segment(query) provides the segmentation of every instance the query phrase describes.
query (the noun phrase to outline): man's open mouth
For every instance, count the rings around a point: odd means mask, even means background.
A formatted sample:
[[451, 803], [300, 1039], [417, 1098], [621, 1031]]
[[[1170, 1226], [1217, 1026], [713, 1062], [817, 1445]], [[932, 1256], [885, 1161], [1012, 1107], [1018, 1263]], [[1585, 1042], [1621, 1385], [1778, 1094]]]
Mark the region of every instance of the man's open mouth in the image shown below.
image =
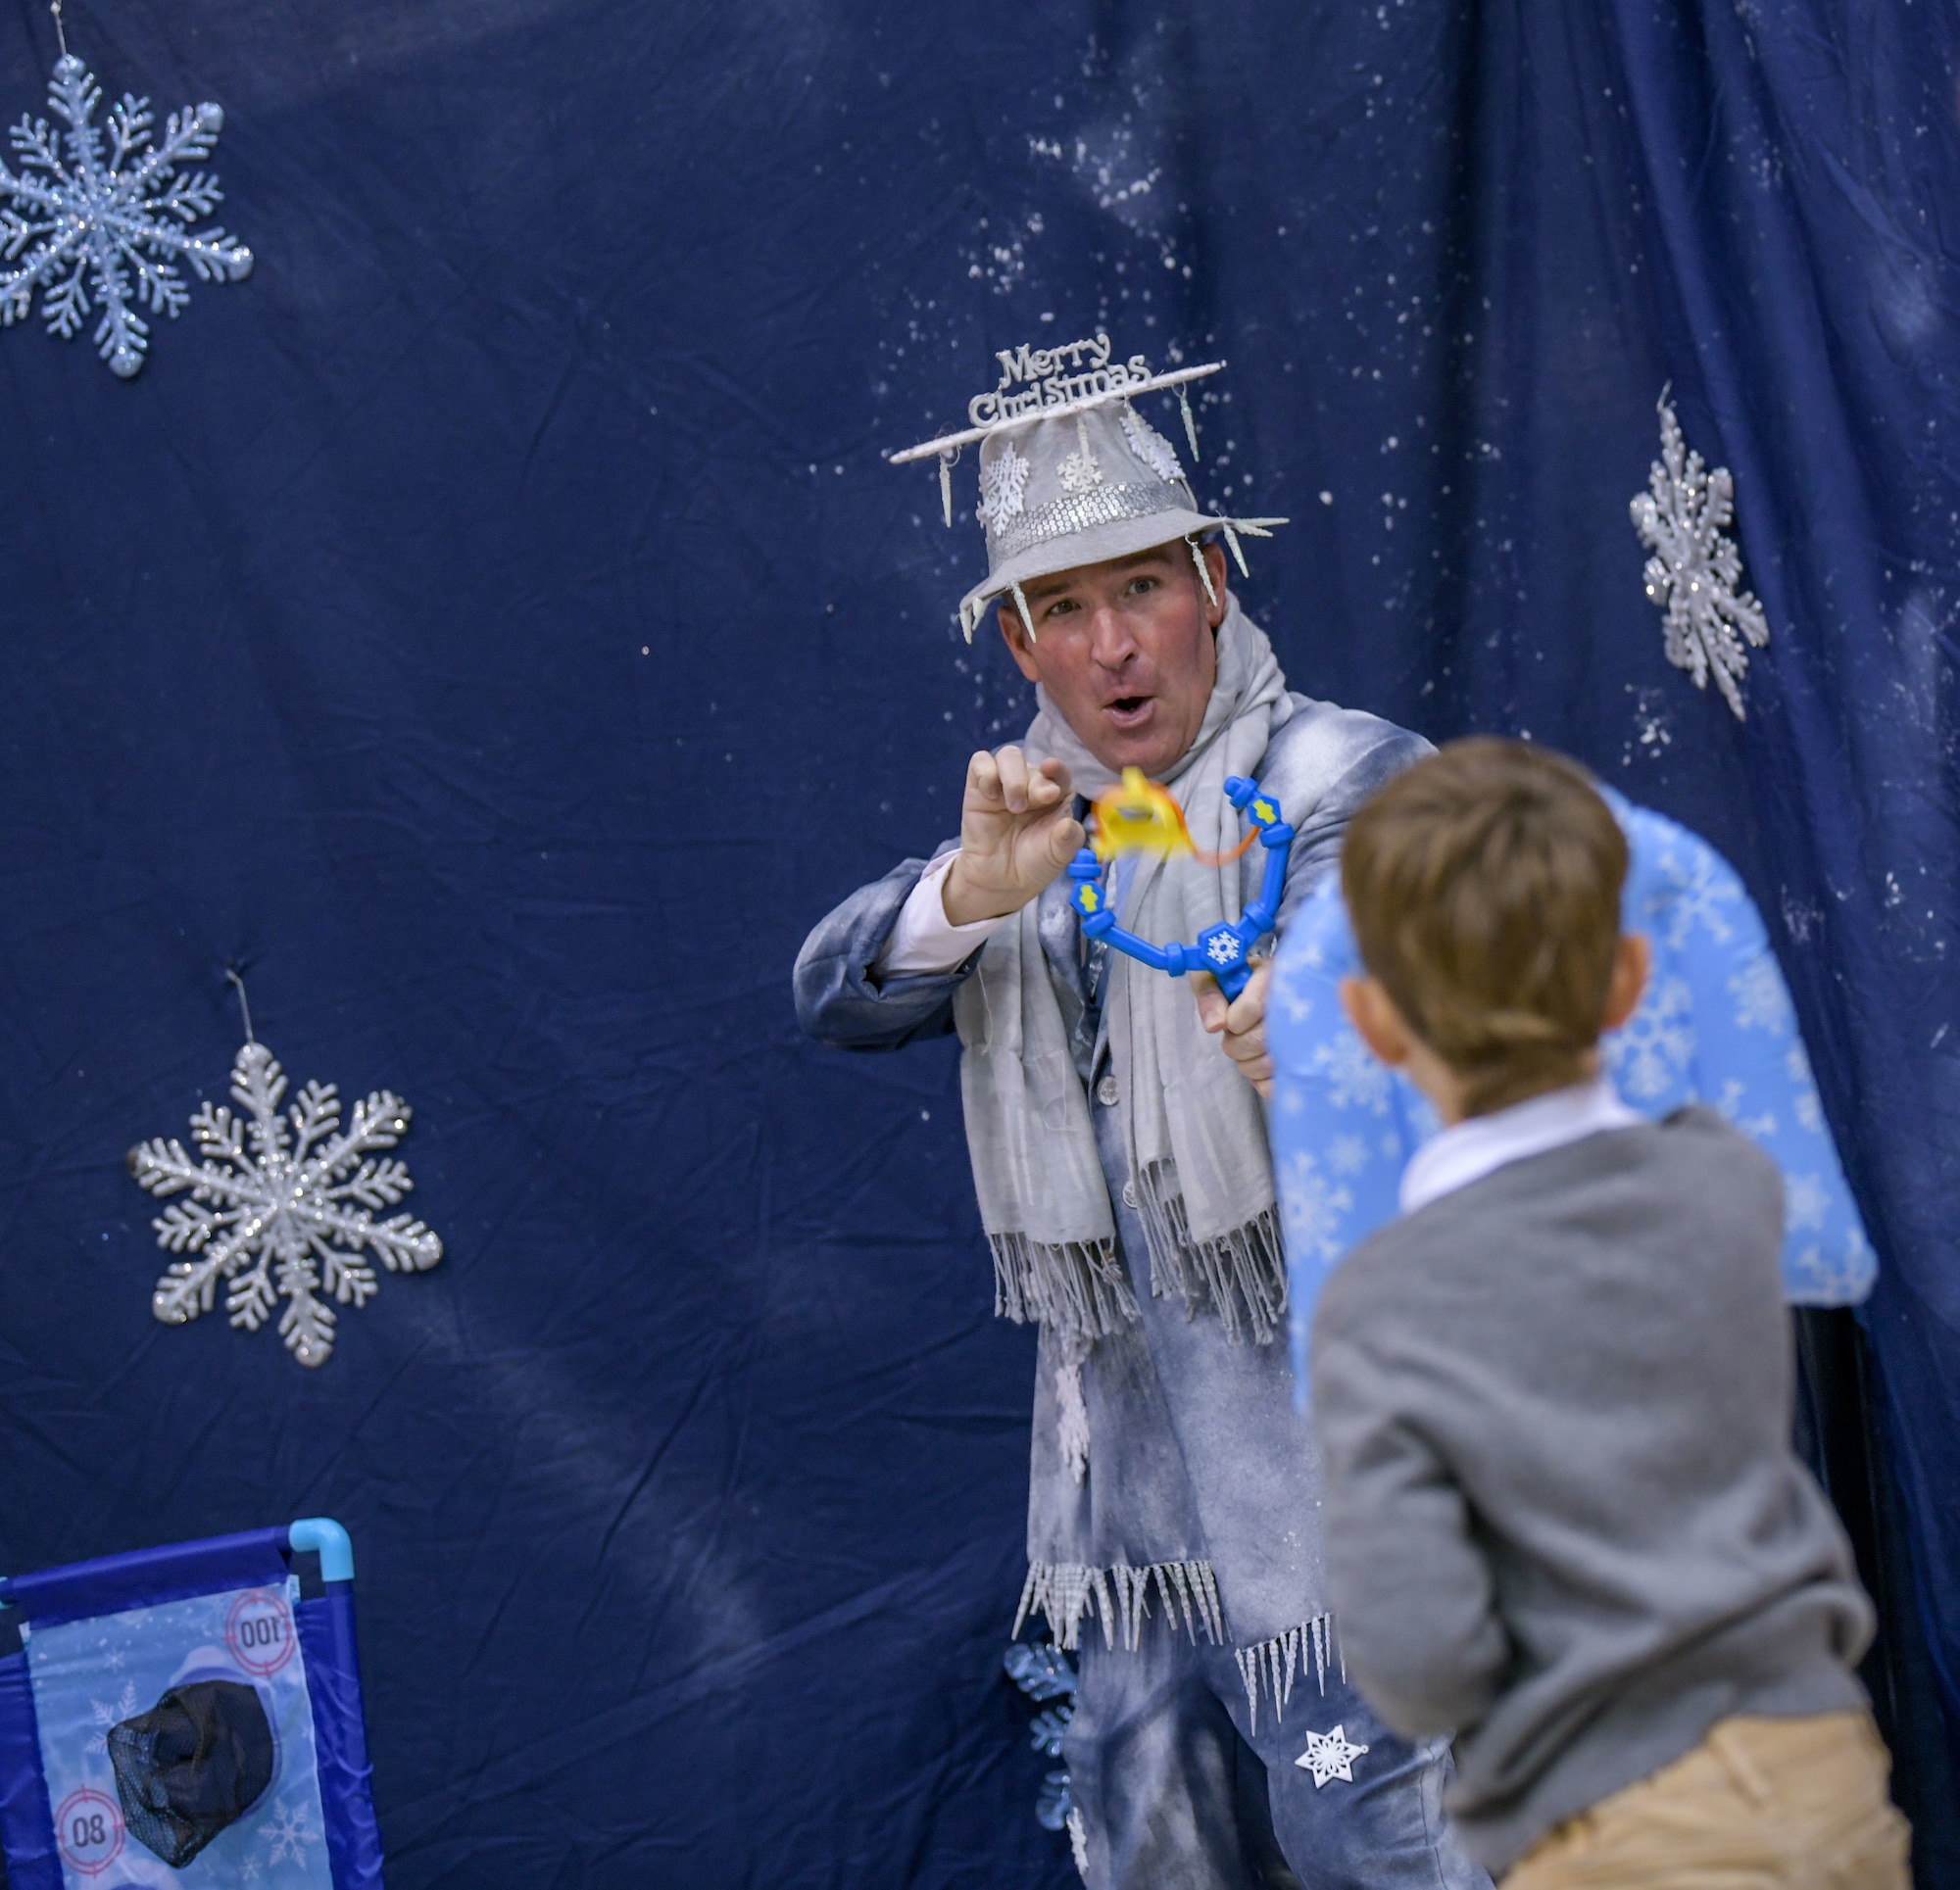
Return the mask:
[[1106, 706], [1110, 714], [1120, 722], [1136, 718], [1153, 700], [1148, 696], [1127, 696], [1112, 700]]

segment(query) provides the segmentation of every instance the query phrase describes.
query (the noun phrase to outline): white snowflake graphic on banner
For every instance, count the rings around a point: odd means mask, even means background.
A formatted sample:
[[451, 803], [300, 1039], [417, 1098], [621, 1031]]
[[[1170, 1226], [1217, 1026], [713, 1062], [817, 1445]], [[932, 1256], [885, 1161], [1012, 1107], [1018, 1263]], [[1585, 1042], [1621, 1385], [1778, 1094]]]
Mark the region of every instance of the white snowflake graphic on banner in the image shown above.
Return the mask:
[[1735, 935], [1735, 925], [1744, 908], [1742, 890], [1716, 854], [1704, 846], [1683, 850], [1669, 846], [1660, 851], [1655, 864], [1664, 889], [1658, 900], [1648, 908], [1651, 916], [1664, 920], [1667, 945], [1678, 950], [1690, 944], [1698, 928], [1719, 945], [1728, 943]]
[[1706, 468], [1698, 453], [1688, 450], [1673, 408], [1664, 392], [1658, 405], [1663, 458], [1651, 466], [1649, 490], [1630, 501], [1631, 519], [1643, 546], [1651, 553], [1642, 572], [1647, 597], [1665, 613], [1665, 653], [1669, 661], [1690, 672], [1697, 688], [1704, 688], [1710, 675], [1737, 718], [1746, 716], [1739, 685], [1748, 666], [1747, 648], [1766, 646], [1770, 632], [1761, 606], [1751, 593], [1738, 588], [1743, 566], [1740, 552], [1728, 529], [1734, 522], [1734, 481], [1727, 467]]
[[126, 1680], [118, 1699], [112, 1703], [90, 1699], [90, 1711], [96, 1729], [85, 1743], [84, 1751], [93, 1755], [105, 1754], [107, 1750], [107, 1732], [115, 1726], [136, 1716], [141, 1710], [133, 1683]]
[[1315, 1045], [1308, 1068], [1325, 1083], [1330, 1101], [1337, 1109], [1363, 1108], [1377, 1115], [1387, 1114], [1393, 1090], [1393, 1079], [1388, 1067], [1380, 1063], [1351, 1031], [1344, 1031], [1331, 1042]]
[[1817, 1231], [1822, 1229], [1831, 1203], [1829, 1191], [1820, 1176], [1812, 1174], [1786, 1177], [1786, 1210], [1788, 1226], [1793, 1230]]
[[1288, 1240], [1296, 1253], [1311, 1252], [1325, 1263], [1337, 1262], [1346, 1250], [1341, 1238], [1342, 1219], [1352, 1206], [1352, 1191], [1322, 1175], [1312, 1153], [1297, 1148], [1277, 1171], [1278, 1187]]
[[1695, 1052], [1692, 996], [1688, 985], [1679, 978], [1666, 978], [1651, 985], [1629, 1023], [1605, 1042], [1606, 1058], [1617, 1083], [1628, 1096], [1643, 1103], [1661, 1095], [1684, 1074]]
[[1367, 1167], [1370, 1158], [1366, 1141], [1358, 1136], [1345, 1135], [1336, 1138], [1330, 1146], [1329, 1157], [1330, 1165], [1336, 1174], [1350, 1175], [1358, 1174]]
[[216, 227], [197, 234], [188, 227], [212, 213], [222, 197], [216, 174], [186, 170], [211, 155], [222, 127], [223, 111], [209, 101], [168, 116], [162, 140], [153, 144], [149, 101], [125, 94], [99, 128], [94, 121], [101, 86], [78, 59], [63, 54], [49, 81], [49, 107], [66, 130], [24, 114], [10, 133], [19, 171], [0, 164], [0, 323], [9, 326], [28, 315], [35, 289], [43, 290], [42, 314], [50, 333], [73, 339], [93, 307], [102, 310], [94, 334], [100, 356], [119, 377], [131, 377], [142, 367], [150, 329], [139, 309], [175, 317], [190, 299], [180, 263], [206, 282], [241, 281], [253, 269], [252, 252]]
[[307, 1860], [307, 1846], [319, 1840], [304, 1808], [292, 1806], [280, 1806], [265, 1833], [268, 1845], [267, 1865], [276, 1866], [287, 1858], [304, 1866]]
[[1761, 1030], [1776, 1038], [1788, 1034], [1792, 1022], [1790, 1007], [1776, 962], [1765, 952], [1752, 959], [1745, 967], [1728, 980], [1728, 990], [1736, 1001], [1736, 1021], [1742, 1030]]
[[1348, 1741], [1345, 1733], [1345, 1724], [1338, 1724], [1327, 1735], [1307, 1731], [1307, 1749], [1295, 1762], [1297, 1767], [1311, 1771], [1317, 1791], [1333, 1779], [1353, 1782], [1352, 1762], [1370, 1751], [1369, 1746]]
[[162, 1247], [190, 1257], [172, 1263], [155, 1288], [152, 1311], [165, 1324], [183, 1324], [212, 1309], [217, 1281], [227, 1280], [226, 1309], [232, 1326], [256, 1333], [285, 1297], [278, 1330], [297, 1362], [315, 1368], [331, 1356], [337, 1319], [333, 1304], [364, 1306], [377, 1289], [377, 1276], [362, 1255], [372, 1251], [391, 1272], [424, 1272], [442, 1259], [442, 1242], [425, 1225], [402, 1212], [377, 1223], [372, 1211], [395, 1206], [414, 1186], [403, 1162], [373, 1154], [394, 1146], [409, 1128], [412, 1110], [392, 1091], [378, 1090], [357, 1103], [343, 1132], [337, 1087], [309, 1082], [287, 1113], [280, 1112], [288, 1084], [279, 1064], [264, 1044], [249, 1040], [237, 1053], [230, 1091], [246, 1117], [205, 1101], [190, 1120], [198, 1160], [175, 1138], [139, 1143], [126, 1158], [137, 1183], [160, 1198], [190, 1191], [152, 1223]]

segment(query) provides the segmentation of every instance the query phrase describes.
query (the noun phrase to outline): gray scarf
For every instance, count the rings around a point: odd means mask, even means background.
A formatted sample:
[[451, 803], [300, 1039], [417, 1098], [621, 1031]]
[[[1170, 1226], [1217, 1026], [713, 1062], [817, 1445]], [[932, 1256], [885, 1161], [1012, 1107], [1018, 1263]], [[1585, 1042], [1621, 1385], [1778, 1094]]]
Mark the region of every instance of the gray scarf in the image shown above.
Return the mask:
[[[1075, 1351], [1137, 1314], [1115, 1248], [1115, 1224], [1085, 1090], [1074, 1065], [1031, 903], [990, 940], [956, 1000], [969, 1156], [997, 1272], [997, 1309], [1012, 1319], [1040, 1321]], [[1134, 1189], [1150, 1251], [1152, 1293], [1181, 1293], [1193, 1311], [1208, 1301], [1235, 1339], [1244, 1322], [1260, 1343], [1271, 1339], [1285, 1310], [1284, 1265], [1262, 1103], [1200, 1023], [1190, 985], [1111, 952], [1104, 1009]], [[1293, 707], [1269, 641], [1232, 600], [1218, 634], [1218, 675], [1198, 739], [1167, 778], [1199, 848], [1219, 853], [1238, 844], [1241, 822], [1222, 792], [1228, 775], [1250, 775]], [[1241, 914], [1241, 865], [1207, 868], [1189, 858], [1138, 862], [1119, 917], [1126, 928], [1154, 943], [1192, 940], [1205, 926]], [[1069, 763], [1078, 791], [1093, 797], [1113, 782], [1042, 694], [1025, 745], [1032, 760], [1054, 755]]]

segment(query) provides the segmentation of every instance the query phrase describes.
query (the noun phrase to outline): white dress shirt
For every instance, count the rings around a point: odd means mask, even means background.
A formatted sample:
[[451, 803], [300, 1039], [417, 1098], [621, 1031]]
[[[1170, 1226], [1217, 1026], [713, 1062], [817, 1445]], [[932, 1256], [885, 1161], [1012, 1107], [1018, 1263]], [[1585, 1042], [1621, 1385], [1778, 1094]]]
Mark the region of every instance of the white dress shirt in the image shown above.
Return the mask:
[[940, 975], [956, 970], [1014, 914], [1010, 914], [955, 926], [947, 917], [943, 901], [944, 882], [957, 854], [957, 848], [940, 854], [930, 863], [906, 901], [872, 968], [882, 975]]
[[1638, 1125], [1646, 1119], [1620, 1100], [1609, 1079], [1603, 1077], [1531, 1097], [1503, 1109], [1471, 1118], [1446, 1129], [1411, 1157], [1399, 1187], [1399, 1206], [1406, 1215], [1502, 1167], [1599, 1133]]

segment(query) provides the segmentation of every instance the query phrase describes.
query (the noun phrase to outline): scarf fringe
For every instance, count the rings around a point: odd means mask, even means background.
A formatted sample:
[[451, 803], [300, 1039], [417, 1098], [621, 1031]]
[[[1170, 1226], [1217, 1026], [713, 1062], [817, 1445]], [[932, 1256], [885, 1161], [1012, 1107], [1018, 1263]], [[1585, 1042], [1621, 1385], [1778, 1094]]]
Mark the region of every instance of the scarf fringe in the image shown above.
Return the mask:
[[1224, 1626], [1212, 1566], [1205, 1559], [1155, 1563], [1139, 1569], [1121, 1563], [1102, 1568], [1081, 1565], [1031, 1563], [1012, 1629], [1013, 1638], [1035, 1609], [1044, 1613], [1056, 1647], [1070, 1652], [1079, 1650], [1081, 1622], [1095, 1608], [1108, 1648], [1116, 1647], [1119, 1635], [1127, 1651], [1137, 1651], [1152, 1584], [1174, 1628], [1180, 1617], [1194, 1643], [1200, 1625], [1214, 1646], [1225, 1643]]
[[996, 1275], [996, 1313], [1019, 1324], [1038, 1323], [1057, 1334], [1077, 1335], [1093, 1341], [1137, 1321], [1140, 1313], [1115, 1251], [1114, 1238], [1058, 1244], [1036, 1241], [1019, 1233], [989, 1234]]
[[1345, 1682], [1345, 1662], [1335, 1641], [1332, 1615], [1323, 1614], [1298, 1626], [1250, 1648], [1233, 1650], [1248, 1694], [1251, 1726], [1254, 1734], [1262, 1691], [1270, 1698], [1275, 1723], [1281, 1721], [1297, 1675], [1303, 1685], [1309, 1662], [1323, 1696], [1329, 1664], [1336, 1664]]
[[1151, 1253], [1152, 1292], [1158, 1297], [1180, 1294], [1194, 1313], [1206, 1303], [1216, 1307], [1228, 1340], [1242, 1340], [1242, 1319], [1255, 1344], [1270, 1344], [1283, 1325], [1288, 1298], [1283, 1236], [1277, 1206], [1272, 1204], [1249, 1221], [1216, 1239], [1194, 1243], [1172, 1163], [1152, 1163], [1139, 1180], [1139, 1208]]
[[1082, 1381], [1082, 1371], [1093, 1342], [1085, 1337], [1058, 1334], [1054, 1341], [1058, 1355], [1055, 1371], [1058, 1446], [1062, 1460], [1076, 1488], [1086, 1483], [1091, 1440], [1090, 1427]]

